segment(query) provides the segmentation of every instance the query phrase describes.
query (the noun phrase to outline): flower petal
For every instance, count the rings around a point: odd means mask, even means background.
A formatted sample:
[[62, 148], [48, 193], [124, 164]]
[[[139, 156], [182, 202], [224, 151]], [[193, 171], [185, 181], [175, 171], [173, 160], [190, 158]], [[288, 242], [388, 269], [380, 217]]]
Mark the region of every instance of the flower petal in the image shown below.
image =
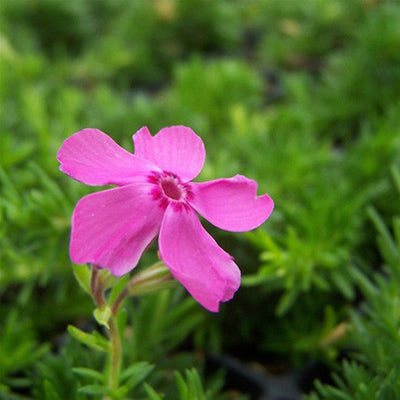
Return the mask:
[[168, 267], [175, 278], [180, 281], [192, 296], [203, 306], [210, 311], [217, 312], [219, 308], [219, 303], [230, 300], [240, 285], [240, 271], [230, 255], [224, 251], [206, 231], [202, 226], [194, 210], [190, 208], [177, 209], [172, 203], [165, 212], [161, 227], [159, 241], [159, 247], [162, 259]]
[[182, 180], [186, 182], [196, 177], [200, 172], [204, 163], [205, 157], [205, 150], [204, 145], [200, 137], [193, 132], [190, 128], [183, 126], [172, 126], [161, 129], [153, 138], [146, 126], [141, 128], [133, 137], [135, 148], [135, 155], [139, 157], [150, 161], [165, 171], [177, 174]]
[[159, 232], [163, 211], [152, 199], [150, 194], [151, 186], [146, 183], [136, 183], [91, 194], [84, 197], [79, 201], [73, 213], [72, 222], [70, 248], [70, 255], [73, 263], [92, 263], [110, 270], [114, 275], [121, 276], [134, 268], [143, 252]]
[[57, 158], [61, 164], [59, 169], [73, 178], [90, 185], [105, 185], [112, 184], [123, 185], [143, 178], [146, 174], [152, 170], [157, 170], [159, 169], [149, 162], [138, 158], [121, 147], [107, 135], [101, 131], [96, 129], [87, 128], [76, 133], [65, 140], [58, 153]]
[[203, 217], [216, 226], [222, 229], [236, 232], [252, 230], [262, 224], [270, 215], [274, 206], [272, 199], [266, 194], [257, 197], [257, 182], [240, 175], [237, 175], [231, 178], [220, 179], [207, 182], [197, 183], [191, 183], [191, 190], [194, 197], [190, 199], [190, 203]]

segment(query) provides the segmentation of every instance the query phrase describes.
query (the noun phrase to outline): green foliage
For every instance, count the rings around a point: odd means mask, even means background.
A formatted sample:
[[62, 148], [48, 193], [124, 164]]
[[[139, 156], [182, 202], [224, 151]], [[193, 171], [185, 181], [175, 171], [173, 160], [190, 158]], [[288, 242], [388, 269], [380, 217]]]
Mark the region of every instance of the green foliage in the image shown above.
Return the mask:
[[185, 339], [191, 333], [197, 328], [204, 318], [204, 313], [197, 306], [192, 298], [183, 298], [182, 291], [173, 292], [168, 290], [164, 290], [152, 295], [147, 296], [135, 307], [130, 308], [130, 316], [134, 330], [126, 339], [127, 354], [130, 361], [137, 360], [147, 360], [152, 361], [171, 351]]
[[81, 396], [78, 391], [78, 383], [74, 376], [71, 365], [65, 362], [65, 360], [59, 357], [48, 356], [36, 365], [34, 379], [35, 383], [34, 394], [35, 398], [48, 400], [52, 399], [57, 400], [65, 400], [69, 399], [74, 400], [82, 400], [86, 397]]
[[[323, 385], [319, 382], [316, 387], [318, 394], [311, 395], [310, 399], [375, 399], [397, 399], [400, 395], [400, 388], [399, 381], [400, 373], [398, 366], [400, 359], [400, 341], [399, 337], [400, 317], [399, 309], [400, 299], [398, 291], [400, 283], [400, 216], [395, 216], [392, 220], [392, 233], [377, 212], [373, 208], [369, 208], [369, 215], [378, 233], [378, 242], [383, 261], [382, 270], [376, 273], [370, 278], [359, 274], [359, 285], [366, 300], [359, 311], [352, 311], [351, 316], [351, 324], [349, 328], [349, 340], [355, 348], [352, 361], [345, 361], [339, 374], [334, 375], [336, 387]], [[398, 169], [393, 170], [395, 182], [400, 195], [400, 173]]]
[[[367, 14], [365, 19], [355, 34], [355, 41], [342, 52], [331, 57], [324, 78], [324, 83], [321, 87], [321, 129], [325, 129], [329, 124], [329, 131], [344, 140], [354, 136], [354, 127], [363, 122], [365, 115], [381, 115], [393, 101], [397, 101], [397, 96], [400, 86], [400, 75], [398, 69], [399, 55], [396, 49], [400, 42], [400, 31], [396, 22], [400, 15], [398, 4], [389, 3], [377, 8], [376, 12]], [[341, 104], [337, 105], [337, 99], [340, 92], [343, 97]], [[331, 107], [334, 102], [336, 107]]]
[[[217, 394], [221, 388], [221, 380], [215, 382], [214, 385], [207, 390], [204, 389], [200, 376], [197, 370], [192, 368], [193, 369], [186, 369], [184, 375], [177, 371], [176, 370], [174, 375], [177, 389], [177, 393], [174, 398], [181, 400], [209, 400], [224, 399], [225, 397]], [[148, 400], [161, 400], [163, 397], [156, 393], [154, 389], [150, 385], [145, 385]]]
[[196, 57], [182, 65], [178, 65], [174, 73], [172, 86], [166, 97], [166, 102], [174, 107], [172, 116], [175, 120], [178, 114], [180, 119], [188, 124], [193, 119], [201, 124], [202, 129], [211, 130], [220, 130], [227, 125], [231, 108], [240, 104], [245, 107], [251, 108], [258, 107], [262, 101], [262, 81], [255, 71], [247, 65], [237, 60], [221, 60], [210, 62], [205, 62]]
[[19, 322], [20, 316], [16, 309], [9, 313], [0, 330], [0, 381], [3, 385], [0, 385], [0, 390], [5, 389], [7, 392], [8, 386], [13, 386], [24, 387], [29, 385], [29, 379], [16, 376], [12, 376], [20, 371], [32, 366], [44, 354], [49, 350], [48, 344], [39, 344], [35, 335], [31, 322], [26, 318]]
[[182, 375], [178, 372], [175, 373], [175, 378], [178, 386], [179, 396], [180, 400], [186, 400], [192, 399], [205, 400], [208, 398], [204, 392], [200, 378], [196, 370], [187, 370], [185, 374], [186, 383]]
[[366, 10], [361, 1], [332, 0], [334, 1], [310, 0], [306, 2], [295, 2], [288, 0], [271, 0], [273, 1], [253, 2], [257, 5], [262, 4], [254, 12], [262, 12], [263, 18], [258, 19], [264, 23], [267, 18], [267, 29], [263, 30], [263, 35], [259, 51], [260, 56], [267, 64], [277, 63], [285, 67], [294, 68], [310, 68], [317, 71], [321, 66], [322, 59], [329, 52], [345, 45], [354, 33], [355, 22], [364, 15]]

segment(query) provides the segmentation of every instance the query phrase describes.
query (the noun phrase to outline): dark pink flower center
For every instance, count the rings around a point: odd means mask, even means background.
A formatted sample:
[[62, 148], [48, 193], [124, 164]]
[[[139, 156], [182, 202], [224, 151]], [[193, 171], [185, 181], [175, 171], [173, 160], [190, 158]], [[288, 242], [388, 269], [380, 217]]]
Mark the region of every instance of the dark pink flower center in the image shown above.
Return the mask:
[[185, 193], [184, 189], [180, 183], [178, 182], [176, 178], [167, 176], [167, 177], [162, 178], [160, 181], [160, 185], [162, 189], [164, 194], [169, 198], [175, 200], [181, 200]]
[[193, 195], [190, 189], [190, 183], [183, 183], [177, 175], [170, 172], [161, 172], [163, 173], [153, 172], [148, 177], [147, 181], [155, 186], [152, 189], [151, 194], [154, 200], [158, 201], [161, 207], [165, 208], [172, 202], [177, 208], [186, 207], [188, 206], [186, 200], [190, 200]]

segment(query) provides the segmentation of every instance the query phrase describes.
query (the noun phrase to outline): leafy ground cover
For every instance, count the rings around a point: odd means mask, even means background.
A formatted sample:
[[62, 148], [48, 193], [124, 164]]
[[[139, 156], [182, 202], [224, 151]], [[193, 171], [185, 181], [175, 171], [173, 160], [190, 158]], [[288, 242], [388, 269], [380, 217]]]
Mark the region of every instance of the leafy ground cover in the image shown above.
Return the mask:
[[[73, 399], [102, 398], [95, 388], [93, 370], [101, 370], [103, 356], [74, 341], [66, 331], [69, 323], [85, 331], [94, 329], [91, 299], [77, 285], [68, 255], [70, 217], [76, 201], [90, 190], [60, 174], [55, 156], [64, 138], [85, 127], [98, 127], [131, 151], [130, 135], [145, 124], [153, 132], [172, 124], [188, 125], [201, 136], [207, 147], [207, 161], [199, 181], [241, 173], [259, 181], [259, 192], [268, 192], [277, 204], [271, 218], [262, 228], [248, 234], [229, 234], [207, 227], [227, 251], [234, 255], [243, 273], [243, 284], [235, 299], [223, 306], [219, 314], [206, 313], [180, 288], [168, 290], [127, 303], [127, 317], [134, 329], [126, 332], [124, 363], [143, 372], [129, 380], [127, 398], [180, 398], [184, 399], [245, 398], [247, 393], [227, 392], [222, 375], [210, 376], [204, 370], [205, 354], [226, 353], [271, 373], [303, 368], [311, 358], [322, 360], [336, 375], [329, 388], [321, 382], [308, 390], [312, 399], [397, 399], [400, 374], [396, 366], [399, 355], [398, 254], [400, 202], [398, 193], [400, 160], [400, 4], [389, 0], [278, 0], [222, 1], [194, 0], [110, 1], [6, 0], [0, 3], [0, 399]], [[154, 248], [143, 262], [157, 259]], [[344, 364], [338, 359], [345, 349]]]

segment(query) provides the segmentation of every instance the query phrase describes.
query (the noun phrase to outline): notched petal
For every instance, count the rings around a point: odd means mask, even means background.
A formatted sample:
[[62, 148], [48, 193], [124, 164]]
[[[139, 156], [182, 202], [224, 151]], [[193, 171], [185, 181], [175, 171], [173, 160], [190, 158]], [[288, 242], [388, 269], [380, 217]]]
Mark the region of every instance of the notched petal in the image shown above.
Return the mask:
[[86, 128], [74, 134], [65, 140], [58, 152], [57, 158], [60, 163], [60, 170], [73, 178], [89, 185], [107, 185], [111, 184], [122, 185], [139, 180], [151, 170], [158, 170], [152, 163], [136, 157], [121, 147], [107, 135], [98, 129]]
[[230, 178], [213, 180], [213, 181], [198, 183], [191, 183], [191, 188], [193, 195], [189, 202], [203, 217], [216, 226], [224, 230], [240, 232], [254, 229], [261, 225], [270, 215], [274, 206], [273, 200], [266, 194], [257, 197], [257, 182], [240, 175]]
[[183, 126], [172, 126], [161, 129], [155, 136], [151, 136], [149, 130], [145, 127], [141, 128], [133, 137], [135, 148], [135, 155], [139, 157], [150, 161], [156, 165], [162, 170], [176, 174], [184, 181], [186, 182], [196, 177], [200, 172], [204, 163], [205, 157], [205, 150], [204, 145], [200, 137], [193, 132], [190, 128]]
[[210, 311], [218, 312], [220, 302], [229, 301], [240, 286], [240, 271], [230, 255], [224, 251], [206, 231], [202, 226], [194, 210], [187, 208], [183, 210], [176, 210], [170, 205], [164, 215], [161, 227], [159, 241], [159, 247], [162, 259], [173, 275], [201, 305]]

